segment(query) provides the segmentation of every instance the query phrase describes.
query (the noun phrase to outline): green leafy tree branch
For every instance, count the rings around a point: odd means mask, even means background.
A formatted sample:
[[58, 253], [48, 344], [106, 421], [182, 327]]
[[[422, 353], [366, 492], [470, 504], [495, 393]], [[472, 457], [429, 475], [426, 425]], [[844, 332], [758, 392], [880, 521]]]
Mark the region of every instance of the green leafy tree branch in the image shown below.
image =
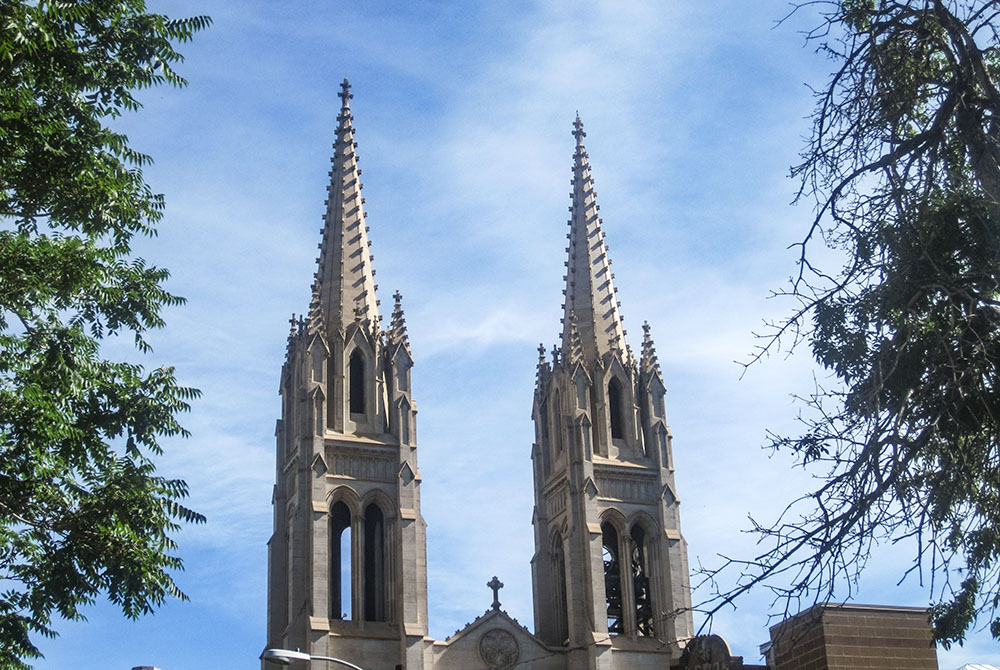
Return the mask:
[[176, 420], [199, 391], [179, 385], [169, 366], [147, 371], [140, 365], [103, 359], [100, 342], [111, 335], [131, 334], [142, 353], [151, 351], [143, 334], [164, 324], [161, 310], [184, 302], [164, 288], [169, 273], [132, 256], [130, 245], [135, 235], [153, 236], [165, 203], [144, 181], [142, 170], [152, 159], [128, 146], [128, 138], [109, 125], [124, 112], [140, 109], [138, 90], [163, 84], [181, 87], [186, 83], [172, 68], [183, 59], [174, 47], [211, 23], [207, 16], [176, 20], [146, 12], [143, 0], [0, 1], [0, 517], [0, 668], [24, 668], [25, 660], [41, 656], [32, 636], [54, 636], [53, 616], [80, 620], [82, 607], [104, 594], [131, 618], [147, 613], [169, 596], [185, 598], [169, 574], [183, 566], [170, 535], [184, 522], [201, 523], [205, 518], [179, 503], [189, 493], [184, 481], [157, 476], [152, 458], [162, 453], [161, 439], [188, 434]]

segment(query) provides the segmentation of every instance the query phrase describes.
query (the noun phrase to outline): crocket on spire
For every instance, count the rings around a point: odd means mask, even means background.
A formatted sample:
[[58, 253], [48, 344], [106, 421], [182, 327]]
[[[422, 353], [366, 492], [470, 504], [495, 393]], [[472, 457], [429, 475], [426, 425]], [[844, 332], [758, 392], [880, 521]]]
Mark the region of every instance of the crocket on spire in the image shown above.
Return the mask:
[[379, 320], [372, 263], [362, 198], [360, 176], [350, 105], [350, 85], [346, 77], [341, 85], [341, 106], [332, 162], [331, 178], [318, 261], [317, 284], [323, 322], [333, 331], [345, 328], [356, 321], [370, 321], [373, 328], [377, 328]]
[[589, 362], [613, 350], [622, 350], [625, 333], [611, 273], [608, 252], [604, 239], [589, 161], [583, 140], [586, 135], [578, 113], [572, 134], [576, 139], [569, 223], [570, 227], [564, 310], [562, 343], [564, 354], [572, 349], [574, 344], [573, 323], [577, 329], [585, 360]]

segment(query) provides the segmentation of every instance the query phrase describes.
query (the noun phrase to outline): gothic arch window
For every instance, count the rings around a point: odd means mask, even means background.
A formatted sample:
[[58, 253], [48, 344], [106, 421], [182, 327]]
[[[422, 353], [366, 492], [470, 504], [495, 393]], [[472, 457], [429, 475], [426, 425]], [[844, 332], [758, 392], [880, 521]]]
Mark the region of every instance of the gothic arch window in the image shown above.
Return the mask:
[[631, 532], [632, 544], [631, 571], [635, 609], [635, 621], [638, 635], [651, 637], [655, 635], [651, 586], [649, 574], [649, 552], [646, 540], [646, 532], [642, 525], [636, 523]]
[[539, 435], [538, 440], [541, 447], [540, 451], [542, 462], [542, 469], [544, 476], [548, 476], [551, 470], [550, 455], [550, 431], [549, 424], [550, 420], [549, 403], [543, 399], [540, 404], [538, 410], [537, 419], [539, 430]]
[[652, 439], [647, 445], [647, 440], [651, 437], [648, 431], [650, 426], [649, 405], [649, 395], [648, 390], [642, 392], [639, 404], [640, 410], [640, 424], [642, 433], [642, 437], [638, 440], [643, 456], [649, 458], [652, 454], [650, 448], [652, 445]]
[[378, 504], [372, 503], [365, 508], [364, 522], [364, 620], [369, 621], [386, 621], [386, 561], [384, 516]]
[[327, 391], [327, 427], [335, 430], [336, 420], [336, 408], [338, 400], [340, 396], [336, 391], [335, 386], [337, 377], [334, 357], [330, 356], [327, 360], [327, 373], [326, 377]]
[[609, 634], [618, 634], [622, 632], [622, 617], [623, 613], [622, 602], [621, 575], [621, 554], [618, 533], [614, 525], [605, 521], [601, 526], [603, 541], [603, 556], [605, 583], [605, 589], [607, 624]]
[[608, 384], [608, 403], [610, 415], [610, 426], [612, 439], [625, 439], [624, 422], [624, 391], [620, 380], [616, 377], [612, 377]]
[[358, 414], [365, 415], [366, 407], [366, 369], [365, 358], [363, 354], [359, 349], [355, 349], [350, 357], [349, 366], [349, 407], [351, 415]]
[[285, 553], [284, 557], [286, 578], [283, 585], [282, 599], [286, 606], [279, 616], [283, 616], [283, 620], [285, 625], [291, 620], [293, 603], [293, 577], [295, 568], [294, 563], [293, 548], [290, 529], [293, 522], [293, 516], [289, 508], [289, 513], [286, 517], [284, 535], [284, 545]]
[[331, 546], [330, 613], [331, 619], [352, 619], [352, 554], [351, 511], [343, 501], [337, 501], [331, 509], [331, 525], [330, 540]]
[[561, 405], [561, 396], [557, 390], [553, 397], [550, 412], [554, 437], [553, 442], [554, 455], [557, 457], [562, 453], [563, 447], [563, 432], [560, 419]]
[[561, 535], [557, 530], [552, 541], [552, 578], [554, 582], [554, 591], [556, 620], [555, 635], [556, 644], [565, 645], [568, 640], [568, 606], [564, 549]]

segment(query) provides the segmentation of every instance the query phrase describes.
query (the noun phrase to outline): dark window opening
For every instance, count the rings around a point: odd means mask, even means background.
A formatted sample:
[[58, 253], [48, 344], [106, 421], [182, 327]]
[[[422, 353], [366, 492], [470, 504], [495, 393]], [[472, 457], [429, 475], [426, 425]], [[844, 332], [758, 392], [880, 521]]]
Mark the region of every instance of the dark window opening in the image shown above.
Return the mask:
[[351, 414], [364, 414], [366, 405], [365, 392], [365, 363], [363, 354], [359, 350], [355, 350], [350, 357], [349, 370], [349, 402]]
[[619, 550], [619, 544], [617, 532], [612, 525], [605, 523], [602, 527], [607, 623], [609, 634], [620, 634], [622, 625], [622, 607]]
[[351, 540], [351, 516], [348, 507], [342, 502], [336, 502], [331, 511], [331, 576], [330, 580], [331, 590], [330, 606], [331, 618], [348, 620], [352, 618], [352, 591]]
[[336, 405], [339, 395], [335, 391], [336, 377], [334, 363], [334, 359], [331, 357], [327, 359], [327, 374], [326, 378], [327, 390], [327, 426], [332, 429], [335, 427], [336, 417]]
[[386, 621], [384, 522], [383, 514], [378, 506], [373, 503], [368, 506], [365, 511], [364, 588], [365, 602], [364, 608], [366, 621]]
[[558, 392], [553, 397], [552, 406], [550, 410], [553, 423], [554, 440], [553, 438], [554, 455], [557, 456], [562, 452], [563, 447], [562, 428], [560, 418], [561, 398]]
[[556, 640], [557, 644], [563, 646], [568, 644], [568, 606], [565, 565], [565, 561], [562, 538], [557, 533], [553, 542], [553, 553], [557, 600], [556, 607], [557, 619]]
[[648, 562], [647, 549], [645, 545], [645, 532], [642, 527], [637, 525], [633, 529], [631, 536], [633, 541], [632, 564], [633, 594], [634, 592], [637, 631], [639, 635], [651, 637], [655, 635], [652, 600], [648, 572]]
[[550, 419], [549, 412], [549, 407], [547, 402], [543, 402], [539, 410], [540, 437], [542, 464], [543, 473], [546, 477], [550, 472], [551, 467], [550, 460], [550, 436], [549, 423]]
[[610, 413], [611, 435], [612, 439], [625, 439], [624, 431], [623, 390], [620, 381], [616, 378], [612, 378], [609, 383], [608, 388], [608, 400]]

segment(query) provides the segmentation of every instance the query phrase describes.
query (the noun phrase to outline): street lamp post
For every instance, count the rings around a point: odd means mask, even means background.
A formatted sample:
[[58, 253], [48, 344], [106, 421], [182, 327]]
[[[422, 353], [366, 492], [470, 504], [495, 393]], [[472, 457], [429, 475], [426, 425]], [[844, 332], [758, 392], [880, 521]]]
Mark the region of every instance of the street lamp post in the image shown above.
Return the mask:
[[288, 665], [295, 661], [309, 661], [311, 660], [324, 661], [341, 665], [356, 670], [365, 670], [361, 667], [341, 659], [331, 657], [312, 655], [304, 652], [281, 649], [267, 649], [260, 656], [261, 660], [267, 661], [283, 665]]

